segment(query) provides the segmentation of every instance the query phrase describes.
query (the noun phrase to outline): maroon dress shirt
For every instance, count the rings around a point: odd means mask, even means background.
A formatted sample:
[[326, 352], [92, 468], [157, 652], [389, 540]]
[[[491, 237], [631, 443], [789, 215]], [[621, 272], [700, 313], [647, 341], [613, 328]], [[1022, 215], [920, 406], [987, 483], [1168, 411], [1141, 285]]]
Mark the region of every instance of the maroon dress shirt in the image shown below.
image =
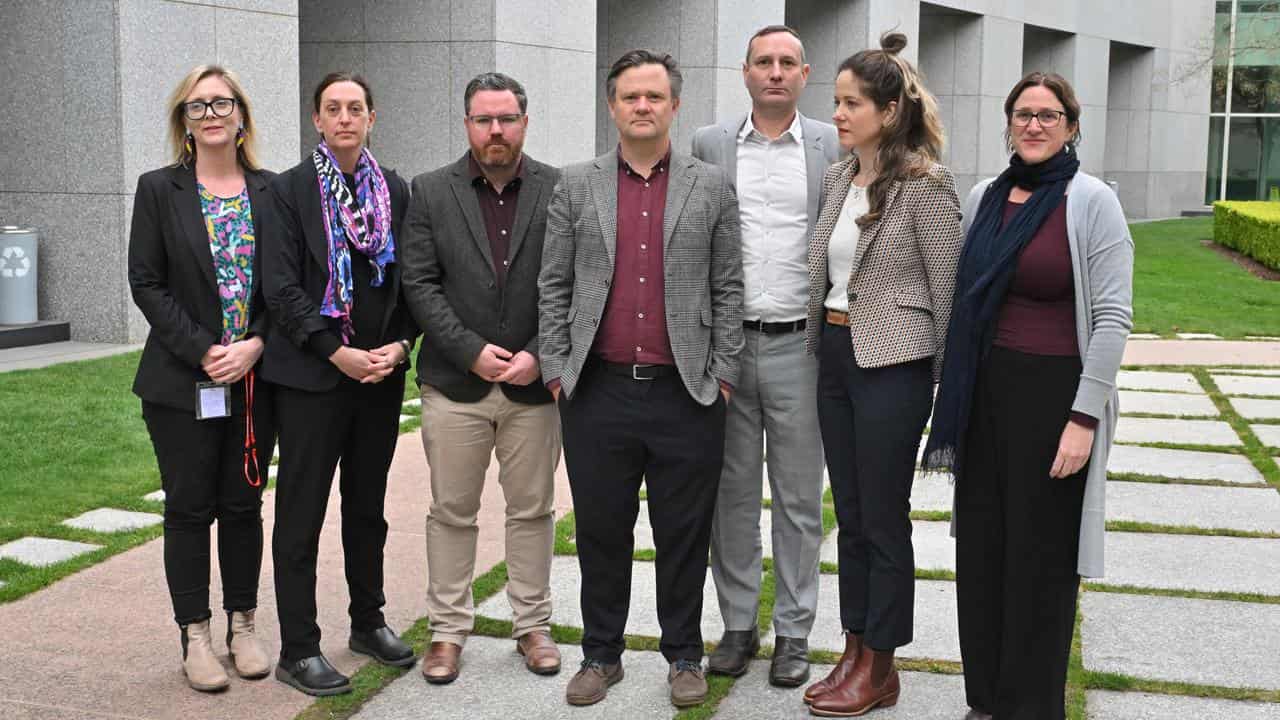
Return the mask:
[[493, 261], [496, 280], [499, 287], [503, 287], [509, 262], [510, 243], [516, 216], [519, 191], [522, 184], [523, 172], [523, 162], [521, 158], [516, 175], [499, 193], [484, 176], [480, 167], [473, 156], [468, 155], [472, 184], [476, 192], [484, 222]]
[[648, 178], [644, 178], [627, 164], [618, 151], [617, 227], [615, 264], [609, 295], [593, 347], [594, 354], [609, 362], [631, 364], [675, 365], [666, 325], [663, 251], [663, 222], [668, 184], [669, 151], [652, 170]]

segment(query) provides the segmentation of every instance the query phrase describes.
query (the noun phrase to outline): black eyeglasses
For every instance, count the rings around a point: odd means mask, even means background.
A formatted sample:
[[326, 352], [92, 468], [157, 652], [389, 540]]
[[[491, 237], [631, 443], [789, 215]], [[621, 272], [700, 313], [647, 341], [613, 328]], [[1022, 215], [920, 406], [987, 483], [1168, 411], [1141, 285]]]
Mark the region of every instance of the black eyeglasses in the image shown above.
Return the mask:
[[482, 115], [469, 116], [467, 120], [477, 127], [484, 129], [489, 129], [495, 120], [505, 129], [515, 126], [522, 118], [524, 114], [505, 114], [496, 116]]
[[1042, 128], [1052, 128], [1058, 125], [1065, 112], [1052, 110], [1043, 110], [1036, 112], [1025, 110], [1015, 110], [1012, 114], [1012, 124], [1017, 127], [1027, 127], [1033, 118], [1037, 120]]
[[183, 103], [184, 114], [186, 118], [194, 121], [204, 119], [208, 113], [212, 113], [213, 117], [218, 118], [228, 117], [234, 110], [238, 101], [232, 98], [219, 97], [207, 102], [198, 100]]

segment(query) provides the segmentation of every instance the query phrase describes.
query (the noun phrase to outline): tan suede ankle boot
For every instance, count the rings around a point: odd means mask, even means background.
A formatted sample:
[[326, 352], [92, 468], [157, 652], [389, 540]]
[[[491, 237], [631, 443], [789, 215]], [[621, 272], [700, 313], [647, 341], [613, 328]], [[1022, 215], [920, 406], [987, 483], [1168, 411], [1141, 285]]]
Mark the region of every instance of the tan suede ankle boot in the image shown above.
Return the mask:
[[229, 679], [217, 657], [212, 646], [210, 630], [210, 623], [207, 619], [198, 623], [192, 623], [181, 627], [182, 633], [183, 661], [182, 666], [190, 686], [197, 690], [208, 692], [223, 690], [229, 686]]
[[228, 649], [238, 675], [247, 679], [259, 679], [268, 675], [271, 669], [270, 659], [261, 641], [255, 631], [255, 609], [243, 611], [235, 611], [228, 613], [228, 625], [226, 641]]

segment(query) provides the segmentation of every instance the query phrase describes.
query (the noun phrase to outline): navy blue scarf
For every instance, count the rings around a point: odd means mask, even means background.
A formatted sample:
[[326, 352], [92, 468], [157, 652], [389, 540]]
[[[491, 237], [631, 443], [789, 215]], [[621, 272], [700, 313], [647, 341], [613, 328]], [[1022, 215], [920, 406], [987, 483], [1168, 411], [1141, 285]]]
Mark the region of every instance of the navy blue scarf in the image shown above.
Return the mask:
[[[959, 262], [941, 383], [938, 391], [923, 462], [924, 470], [949, 470], [959, 476], [967, 427], [980, 365], [994, 337], [998, 315], [1014, 275], [1019, 255], [1046, 219], [1065, 198], [1066, 187], [1080, 166], [1074, 150], [1068, 146], [1047, 161], [1029, 166], [1016, 154], [1011, 157], [1010, 166], [987, 187], [969, 229]], [[1005, 206], [1014, 185], [1033, 192], [1007, 223], [1001, 228]]]

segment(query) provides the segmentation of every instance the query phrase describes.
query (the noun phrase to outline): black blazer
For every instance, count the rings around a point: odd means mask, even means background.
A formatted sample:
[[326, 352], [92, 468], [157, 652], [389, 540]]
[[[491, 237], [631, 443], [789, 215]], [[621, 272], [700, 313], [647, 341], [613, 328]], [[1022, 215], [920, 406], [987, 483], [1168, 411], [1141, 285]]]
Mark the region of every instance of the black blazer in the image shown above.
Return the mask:
[[[265, 298], [275, 327], [267, 342], [262, 361], [262, 377], [272, 383], [313, 392], [334, 389], [343, 375], [320, 350], [309, 345], [310, 336], [321, 330], [340, 335], [340, 321], [319, 314], [328, 278], [327, 244], [317, 174], [310, 155], [299, 164], [275, 177], [269, 185], [274, 207], [267, 230], [269, 241], [263, 254]], [[403, 339], [412, 342], [419, 333], [403, 303], [400, 272], [404, 233], [403, 221], [409, 199], [409, 185], [393, 171], [383, 168], [391, 199], [393, 237], [395, 241], [395, 261], [387, 266], [384, 281], [390, 283], [387, 303], [381, 326], [381, 345]], [[407, 362], [394, 372], [403, 373], [408, 366]]]
[[[546, 223], [546, 210], [560, 171], [525, 156], [505, 283], [499, 288], [483, 216], [472, 182], [468, 154], [459, 160], [415, 178], [404, 246], [404, 286], [409, 308], [424, 334], [417, 362], [418, 381], [439, 389], [446, 397], [458, 402], [475, 402], [487, 395], [492, 384], [469, 371], [486, 342], [514, 351], [524, 350], [538, 356], [538, 282]], [[531, 404], [549, 403], [553, 398], [539, 377], [527, 386], [500, 384], [501, 390], [510, 400]]]
[[[222, 316], [208, 234], [192, 168], [172, 166], [147, 172], [138, 178], [128, 248], [128, 276], [133, 299], [151, 326], [134, 381], [133, 392], [145, 401], [194, 412], [196, 383], [210, 380], [199, 365], [210, 346], [221, 342]], [[273, 173], [263, 170], [244, 172], [256, 238], [248, 335], [269, 339], [269, 326], [263, 292], [263, 229], [274, 206], [267, 187]], [[232, 392], [233, 412], [243, 412], [243, 393]]]

